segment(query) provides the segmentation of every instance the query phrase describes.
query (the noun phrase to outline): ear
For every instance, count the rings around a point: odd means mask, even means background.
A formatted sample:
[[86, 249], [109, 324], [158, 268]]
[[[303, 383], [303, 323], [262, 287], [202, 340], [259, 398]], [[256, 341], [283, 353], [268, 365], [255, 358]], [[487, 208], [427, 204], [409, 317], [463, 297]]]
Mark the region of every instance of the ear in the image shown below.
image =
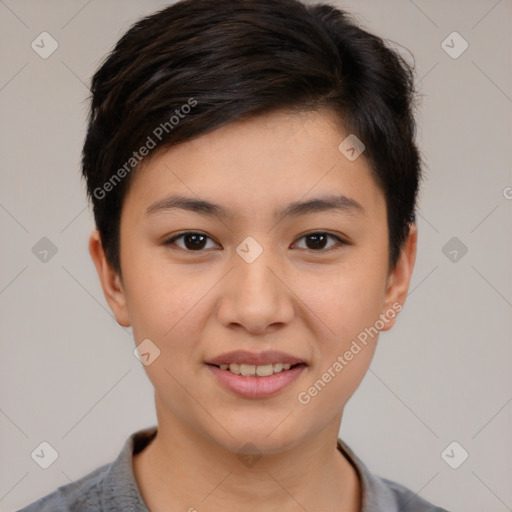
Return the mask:
[[383, 313], [388, 320], [385, 325], [381, 330], [384, 331], [391, 329], [395, 323], [396, 319], [396, 315], [402, 308], [405, 302], [416, 258], [417, 238], [418, 233], [416, 224], [410, 224], [409, 234], [403, 246], [395, 268], [389, 274], [386, 289]]
[[131, 325], [128, 313], [125, 294], [121, 278], [112, 268], [107, 259], [103, 248], [99, 231], [96, 229], [90, 234], [89, 245], [89, 251], [96, 268], [105, 297], [119, 324], [125, 328]]

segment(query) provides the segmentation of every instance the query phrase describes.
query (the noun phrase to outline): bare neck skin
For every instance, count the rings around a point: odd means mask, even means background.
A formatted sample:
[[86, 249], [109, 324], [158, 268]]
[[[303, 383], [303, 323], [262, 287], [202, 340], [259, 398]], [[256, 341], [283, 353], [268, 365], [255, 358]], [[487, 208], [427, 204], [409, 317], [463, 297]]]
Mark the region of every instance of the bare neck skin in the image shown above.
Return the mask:
[[304, 442], [283, 453], [264, 455], [251, 466], [242, 462], [236, 453], [228, 452], [213, 441], [200, 436], [166, 411], [164, 419], [159, 415], [158, 435], [146, 448], [133, 457], [133, 470], [143, 499], [151, 512], [167, 512], [171, 510], [222, 512], [226, 510], [250, 510], [256, 512], [274, 510], [289, 512], [320, 510], [327, 512], [361, 512], [361, 486], [355, 469], [337, 448], [336, 444], [341, 418], [335, 418], [326, 428]]

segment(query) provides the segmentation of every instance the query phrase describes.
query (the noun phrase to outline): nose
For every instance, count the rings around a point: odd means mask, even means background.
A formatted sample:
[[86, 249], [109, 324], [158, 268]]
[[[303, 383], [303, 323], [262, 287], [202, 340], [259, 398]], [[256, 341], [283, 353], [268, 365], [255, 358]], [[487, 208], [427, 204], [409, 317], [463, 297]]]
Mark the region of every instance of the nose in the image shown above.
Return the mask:
[[224, 281], [217, 312], [219, 321], [227, 327], [244, 329], [253, 334], [264, 334], [272, 331], [289, 323], [294, 315], [293, 293], [281, 267], [265, 255], [269, 253], [265, 250], [254, 262], [248, 263], [235, 254], [235, 266]]

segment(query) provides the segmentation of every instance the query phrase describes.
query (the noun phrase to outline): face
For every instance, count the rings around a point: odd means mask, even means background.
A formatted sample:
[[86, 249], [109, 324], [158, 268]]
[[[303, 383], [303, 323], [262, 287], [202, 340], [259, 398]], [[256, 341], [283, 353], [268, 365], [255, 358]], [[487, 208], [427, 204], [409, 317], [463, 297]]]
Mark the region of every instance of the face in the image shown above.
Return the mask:
[[[294, 114], [282, 112], [237, 122], [155, 155], [135, 176], [123, 205], [120, 229], [122, 279], [113, 272], [106, 260], [96, 231], [91, 237], [90, 248], [107, 299], [120, 325], [132, 326], [136, 345], [144, 341], [147, 364], [144, 368], [155, 389], [159, 422], [178, 423], [234, 452], [249, 441], [266, 454], [301, 444], [341, 421], [342, 410], [366, 373], [375, 349], [379, 331], [391, 328], [406, 296], [415, 256], [416, 232], [414, 227], [394, 270], [388, 270], [388, 234], [385, 197], [374, 181], [363, 155], [351, 162], [337, 147], [347, 135], [328, 112]], [[276, 350], [285, 354], [269, 356], [277, 364], [292, 356], [302, 364], [267, 377], [237, 375], [206, 363], [236, 362], [236, 356], [221, 356], [232, 351], [246, 351], [245, 358]], [[203, 203], [169, 201], [179, 196]]]

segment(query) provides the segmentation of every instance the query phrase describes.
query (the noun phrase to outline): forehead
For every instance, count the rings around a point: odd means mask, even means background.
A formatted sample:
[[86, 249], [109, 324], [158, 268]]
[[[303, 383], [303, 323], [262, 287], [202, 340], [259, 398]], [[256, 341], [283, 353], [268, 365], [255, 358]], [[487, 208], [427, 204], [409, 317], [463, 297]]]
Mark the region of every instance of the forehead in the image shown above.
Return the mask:
[[301, 113], [278, 112], [235, 122], [181, 144], [157, 151], [148, 162], [135, 172], [125, 202], [130, 202], [132, 207], [147, 210], [170, 194], [205, 199], [220, 206], [227, 205], [224, 214], [251, 215], [261, 210], [262, 205], [268, 206], [273, 216], [283, 213], [285, 204], [315, 197], [330, 195], [344, 196], [348, 202], [359, 203], [368, 214], [382, 207], [384, 199], [374, 181], [366, 160], [361, 156], [351, 162], [339, 149], [339, 145], [347, 136], [334, 116], [326, 111]]

